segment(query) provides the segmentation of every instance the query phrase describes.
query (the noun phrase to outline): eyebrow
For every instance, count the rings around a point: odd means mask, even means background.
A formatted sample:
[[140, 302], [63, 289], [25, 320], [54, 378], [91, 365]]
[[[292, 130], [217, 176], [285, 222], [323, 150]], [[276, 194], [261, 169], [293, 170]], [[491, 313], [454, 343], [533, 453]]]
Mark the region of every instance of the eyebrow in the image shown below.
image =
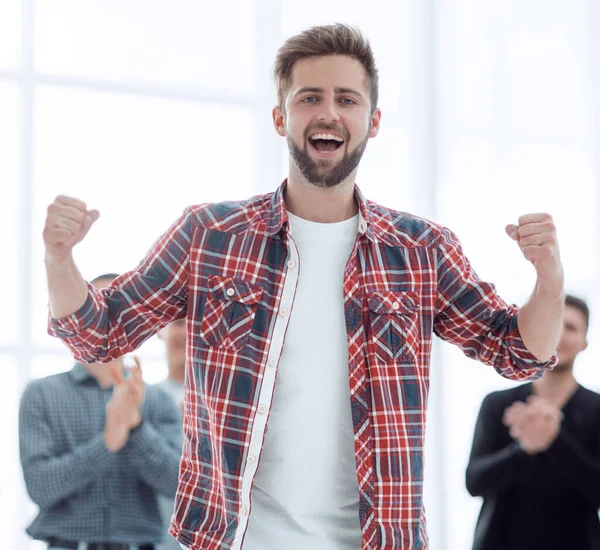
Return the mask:
[[[337, 87], [333, 89], [336, 94], [352, 94], [360, 97], [364, 97], [360, 92], [351, 88]], [[298, 95], [304, 93], [324, 93], [324, 88], [306, 86], [301, 88], [297, 91], [295, 95]]]

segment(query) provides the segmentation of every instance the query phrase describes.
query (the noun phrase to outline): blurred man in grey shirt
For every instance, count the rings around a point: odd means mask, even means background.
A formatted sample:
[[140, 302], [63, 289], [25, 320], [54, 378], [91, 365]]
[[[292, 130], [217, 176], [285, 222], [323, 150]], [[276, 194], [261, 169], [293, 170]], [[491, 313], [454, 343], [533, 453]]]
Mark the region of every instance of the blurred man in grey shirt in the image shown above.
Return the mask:
[[[144, 384], [139, 365], [132, 369], [124, 369], [123, 358], [108, 364], [76, 364], [70, 371], [32, 381], [24, 391], [20, 404], [19, 431], [21, 461], [28, 494], [39, 507], [39, 514], [26, 531], [32, 538], [45, 541], [51, 550], [92, 548], [114, 550], [125, 548], [140, 550], [157, 550], [164, 536], [158, 502], [159, 495], [174, 497], [176, 491], [181, 444], [179, 411], [164, 390]], [[97, 289], [107, 286], [115, 276], [107, 273], [91, 282]]]

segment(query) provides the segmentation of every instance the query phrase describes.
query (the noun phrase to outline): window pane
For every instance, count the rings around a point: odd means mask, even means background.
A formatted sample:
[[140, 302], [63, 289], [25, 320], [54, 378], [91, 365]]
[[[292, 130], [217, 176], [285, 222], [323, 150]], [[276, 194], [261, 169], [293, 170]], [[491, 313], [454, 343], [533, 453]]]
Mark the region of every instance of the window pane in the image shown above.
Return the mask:
[[2, 547], [9, 548], [27, 548], [28, 538], [23, 531], [30, 520], [33, 509], [25, 491], [19, 457], [18, 434], [18, 413], [20, 398], [23, 388], [22, 378], [18, 372], [18, 368], [26, 368], [26, 365], [18, 365], [14, 356], [7, 354], [0, 354], [0, 370], [2, 374], [2, 383], [0, 387], [0, 414], [3, 418], [2, 427], [2, 441], [3, 449], [0, 460], [0, 522], [0, 529], [3, 535]]
[[439, 0], [436, 4], [439, 10], [436, 19], [441, 22], [436, 29], [439, 33], [437, 37], [439, 63], [436, 78], [442, 92], [437, 94], [441, 105], [440, 111], [445, 122], [473, 126], [488, 126], [494, 119], [493, 103], [495, 98], [494, 89], [498, 83], [494, 73], [497, 68], [495, 43], [496, 36], [495, 13], [490, 9], [492, 3], [479, 0]]
[[439, 26], [438, 48], [439, 70], [437, 80], [442, 89], [440, 97], [442, 120], [452, 131], [455, 125], [483, 128], [495, 126], [498, 132], [515, 132], [538, 136], [551, 136], [581, 139], [589, 132], [590, 113], [589, 64], [596, 61], [590, 58], [588, 2], [581, 0], [565, 3], [560, 0], [522, 0], [510, 2], [470, 0], [440, 0], [438, 20], [442, 22]]
[[0, 206], [0, 232], [3, 236], [0, 240], [0, 254], [3, 266], [12, 266], [0, 269], [0, 288], [5, 289], [0, 294], [0, 311], [7, 312], [16, 312], [12, 315], [0, 315], [0, 345], [14, 344], [16, 340], [17, 322], [18, 273], [16, 268], [18, 264], [18, 186], [20, 150], [19, 143], [20, 138], [19, 117], [19, 99], [17, 86], [11, 83], [0, 82], [0, 139]]
[[253, 2], [234, 0], [226, 2], [197, 2], [193, 0], [178, 0], [167, 2], [156, 0], [57, 0], [36, 3], [36, 67], [40, 72], [86, 78], [113, 80], [128, 83], [152, 83], [171, 86], [253, 91], [256, 84], [255, 44], [257, 40]]
[[14, 69], [19, 65], [21, 30], [21, 4], [20, 0], [3, 0], [0, 3], [0, 68], [9, 69]]
[[511, 27], [504, 38], [507, 68], [510, 81], [510, 96], [506, 99], [512, 105], [511, 122], [515, 131], [537, 136], [570, 138], [576, 140], [585, 139], [589, 130], [590, 113], [589, 66], [592, 51], [589, 44], [589, 30], [591, 26], [588, 15], [588, 1], [575, 0], [566, 4], [560, 1], [529, 0], [515, 5], [511, 18]]
[[384, 113], [384, 121], [387, 116], [399, 114], [406, 116], [410, 86], [411, 33], [410, 2], [403, 0], [391, 2], [381, 0], [370, 2], [367, 8], [362, 0], [352, 0], [344, 2], [342, 12], [337, 2], [324, 2], [320, 0], [308, 0], [303, 2], [282, 2], [282, 17], [283, 33], [286, 38], [314, 25], [329, 24], [341, 21], [359, 27], [371, 42], [380, 74], [380, 97], [379, 104]]
[[[251, 111], [240, 108], [50, 88], [42, 88], [38, 93], [36, 105], [36, 148], [34, 194], [34, 235], [41, 235], [47, 205], [60, 193], [80, 198], [101, 211], [101, 217], [86, 239], [76, 250], [77, 262], [87, 279], [104, 272], [121, 272], [135, 267], [152, 244], [190, 204], [221, 200], [245, 198], [253, 193], [255, 186], [254, 150], [255, 136], [254, 120]], [[46, 287], [43, 266], [43, 242], [38, 236], [34, 244], [34, 341], [39, 345], [61, 348], [61, 344], [46, 336]]]

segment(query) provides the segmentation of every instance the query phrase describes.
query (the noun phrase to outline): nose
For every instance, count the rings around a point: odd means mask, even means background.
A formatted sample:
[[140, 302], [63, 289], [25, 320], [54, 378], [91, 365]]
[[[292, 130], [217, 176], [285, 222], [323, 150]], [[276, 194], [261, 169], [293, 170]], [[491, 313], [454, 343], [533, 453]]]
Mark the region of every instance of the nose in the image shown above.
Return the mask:
[[328, 95], [323, 97], [317, 117], [318, 120], [327, 123], [338, 122], [340, 119], [338, 108], [338, 104], [336, 98], [332, 95], [330, 96]]

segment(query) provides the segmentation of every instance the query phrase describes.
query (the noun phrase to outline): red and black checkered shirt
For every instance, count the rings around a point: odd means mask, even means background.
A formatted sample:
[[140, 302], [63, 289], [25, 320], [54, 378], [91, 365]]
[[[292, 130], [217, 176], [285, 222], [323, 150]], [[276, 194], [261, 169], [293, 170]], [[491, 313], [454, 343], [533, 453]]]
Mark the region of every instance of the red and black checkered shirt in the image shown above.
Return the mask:
[[[276, 192], [242, 201], [189, 207], [157, 242], [136, 269], [119, 277], [108, 289], [89, 288], [88, 300], [76, 314], [60, 320], [50, 320], [49, 332], [63, 340], [80, 362], [106, 362], [134, 350], [163, 326], [176, 319], [187, 318], [187, 352], [184, 427], [185, 434], [172, 534], [192, 550], [240, 549], [251, 509], [250, 493], [258, 461], [248, 459], [250, 447], [261, 449], [287, 323], [291, 314], [298, 273], [284, 200], [286, 182]], [[448, 229], [409, 214], [394, 211], [365, 200], [357, 187], [355, 194], [359, 207], [359, 233], [344, 273], [344, 302], [348, 349], [348, 368], [363, 549], [425, 549], [427, 544], [423, 503], [423, 452], [432, 334], [458, 345], [466, 355], [493, 366], [502, 376], [521, 381], [539, 376], [552, 362], [540, 364], [524, 345], [517, 327], [517, 307], [507, 305], [496, 293], [493, 285], [481, 281], [472, 269], [457, 239]]]

